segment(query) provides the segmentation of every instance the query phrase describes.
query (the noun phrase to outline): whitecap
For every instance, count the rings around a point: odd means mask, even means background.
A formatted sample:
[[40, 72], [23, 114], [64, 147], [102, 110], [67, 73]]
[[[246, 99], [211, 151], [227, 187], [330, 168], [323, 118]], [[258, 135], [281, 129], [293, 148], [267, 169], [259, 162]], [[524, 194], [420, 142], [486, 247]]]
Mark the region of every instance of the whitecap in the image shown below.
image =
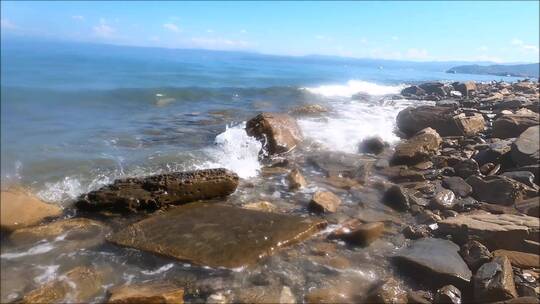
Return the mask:
[[366, 93], [370, 95], [381, 95], [396, 94], [400, 92], [404, 87], [403, 85], [396, 85], [392, 86], [388, 85], [382, 85], [370, 82], [358, 80], [350, 80], [345, 84], [323, 85], [316, 87], [308, 87], [304, 89], [311, 93], [321, 95], [327, 97], [350, 97], [358, 93]]

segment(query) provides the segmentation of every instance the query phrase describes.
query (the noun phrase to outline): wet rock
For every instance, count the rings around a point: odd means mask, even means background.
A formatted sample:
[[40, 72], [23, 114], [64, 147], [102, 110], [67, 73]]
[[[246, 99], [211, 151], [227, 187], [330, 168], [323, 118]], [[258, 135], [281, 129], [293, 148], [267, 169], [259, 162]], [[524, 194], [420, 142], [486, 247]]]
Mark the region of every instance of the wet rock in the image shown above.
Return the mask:
[[276, 212], [278, 209], [275, 205], [269, 202], [265, 201], [257, 201], [259, 202], [254, 202], [243, 205], [242, 207], [247, 209], [268, 212]]
[[305, 105], [294, 108], [290, 111], [290, 114], [294, 115], [303, 116], [307, 116], [320, 115], [320, 114], [328, 112], [327, 108], [321, 105], [317, 104], [307, 104], [309, 105]]
[[391, 278], [390, 279], [376, 283], [371, 289], [368, 293], [367, 298], [365, 301], [367, 303], [395, 304], [402, 303], [407, 303], [407, 293], [400, 285], [395, 279]]
[[540, 126], [536, 125], [527, 129], [522, 133], [519, 136], [512, 146], [511, 155], [512, 159], [518, 166], [522, 166], [538, 164], [540, 161]]
[[514, 140], [512, 139], [507, 139], [501, 140], [489, 144], [487, 149], [481, 150], [474, 158], [478, 164], [482, 166], [488, 163], [498, 164], [505, 161], [508, 154], [511, 150], [511, 146]]
[[461, 304], [462, 301], [461, 296], [461, 291], [456, 287], [452, 285], [447, 285], [437, 290], [437, 291], [434, 298], [434, 303], [439, 304]]
[[448, 93], [445, 91], [447, 90], [449, 91], [447, 87], [442, 83], [438, 82], [426, 82], [428, 83], [423, 83], [418, 86], [425, 91], [427, 95], [437, 96], [442, 97], [446, 96]]
[[455, 83], [451, 84], [453, 85], [454, 89], [460, 92], [464, 98], [469, 98], [476, 90], [476, 86], [475, 82], [471, 81], [467, 81], [469, 82]]
[[535, 126], [539, 124], [539, 117], [538, 113], [531, 112], [525, 112], [513, 114], [507, 114], [500, 117], [493, 122], [493, 127], [492, 136], [495, 137], [504, 139], [507, 138], [512, 138], [520, 136], [524, 131], [531, 127]]
[[404, 89], [401, 91], [401, 95], [406, 96], [421, 96], [426, 95], [426, 91], [416, 85], [414, 85]]
[[409, 291], [407, 294], [407, 303], [410, 304], [431, 304], [432, 302], [432, 297], [429, 292], [421, 291]]
[[105, 240], [105, 235], [111, 231], [104, 223], [93, 220], [82, 218], [73, 218], [71, 219], [59, 220], [51, 223], [27, 228], [19, 229], [13, 232], [9, 237], [10, 243], [17, 246], [25, 244], [29, 244], [44, 240], [51, 241], [62, 235], [63, 240], [68, 240], [72, 244], [78, 246], [78, 248], [86, 248], [96, 246], [102, 244]]
[[331, 239], [339, 239], [343, 240], [348, 243], [359, 246], [366, 246], [370, 244], [381, 236], [384, 232], [384, 222], [361, 223], [357, 221], [354, 221], [348, 225], [344, 224], [342, 228], [338, 229], [330, 234], [329, 237]]
[[501, 174], [501, 176], [504, 176], [517, 181], [530, 187], [535, 188], [538, 186], [534, 183], [535, 175], [528, 171], [512, 171], [510, 172], [506, 172]]
[[492, 259], [493, 255], [491, 253], [488, 248], [481, 243], [475, 240], [470, 240], [460, 248], [460, 254], [469, 267], [472, 271], [476, 271], [480, 266], [488, 262]]
[[388, 148], [388, 144], [380, 137], [377, 136], [364, 139], [359, 145], [359, 152], [362, 153], [369, 153], [377, 155], [382, 153], [387, 146]]
[[451, 190], [446, 189], [442, 189], [441, 191], [437, 192], [431, 201], [431, 206], [436, 209], [442, 210], [454, 208], [452, 207], [456, 204], [455, 195]]
[[431, 229], [426, 225], [419, 225], [411, 226], [413, 225], [409, 225], [404, 228], [402, 232], [406, 238], [414, 240], [418, 240], [416, 239], [431, 237], [432, 235], [431, 233]]
[[476, 113], [474, 113], [467, 115], [464, 112], [453, 117], [453, 120], [457, 126], [457, 128], [461, 131], [462, 135], [471, 136], [484, 131], [485, 129], [485, 121], [483, 115]]
[[295, 119], [287, 114], [269, 113], [261, 113], [246, 123], [246, 131], [249, 136], [253, 136], [263, 143], [264, 149], [271, 155], [285, 153], [290, 151], [296, 147], [303, 139], [302, 133]]
[[3, 231], [12, 231], [21, 228], [36, 225], [48, 218], [61, 216], [62, 210], [58, 205], [44, 203], [36, 197], [22, 190], [11, 189], [13, 190], [1, 191], [0, 202], [0, 229]]
[[112, 288], [108, 292], [110, 296], [107, 303], [124, 304], [141, 303], [139, 304], [150, 303], [175, 304], [180, 304], [184, 303], [183, 299], [184, 295], [184, 290], [169, 283], [144, 283], [140, 284], [134, 284], [121, 286]]
[[533, 175], [534, 173], [535, 178], [534, 180], [535, 184], [540, 185], [540, 164], [534, 164], [536, 165], [532, 165], [514, 168], [510, 168], [505, 170], [505, 172], [522, 171], [527, 171], [532, 173]]
[[304, 303], [347, 303], [350, 299], [339, 291], [334, 288], [317, 288], [309, 290], [305, 295], [304, 298]]
[[383, 202], [394, 209], [400, 211], [407, 211], [410, 207], [409, 197], [406, 191], [401, 187], [397, 185], [392, 185], [385, 193], [383, 197]]
[[247, 265], [253, 265], [263, 256], [271, 255], [277, 248], [301, 241], [325, 226], [325, 221], [304, 219], [299, 217], [232, 207], [219, 204], [194, 203], [174, 208], [162, 214], [156, 215], [131, 225], [124, 229], [113, 234], [108, 240], [119, 245], [131, 247], [182, 260], [198, 265], [217, 267], [235, 268]]
[[57, 279], [43, 285], [25, 295], [22, 300], [23, 303], [63, 303], [67, 302], [78, 303], [89, 302], [101, 292], [101, 290], [103, 275], [91, 268], [85, 267], [77, 267], [61, 276]]
[[473, 159], [467, 159], [459, 162], [453, 167], [456, 175], [465, 179], [466, 178], [472, 175], [478, 175], [480, 172], [478, 163]]
[[534, 197], [529, 199], [516, 202], [515, 206], [518, 211], [524, 214], [534, 217], [540, 217], [540, 200], [538, 197]]
[[454, 176], [450, 177], [444, 177], [442, 181], [442, 186], [445, 187], [461, 197], [465, 197], [470, 195], [472, 192], [472, 187], [462, 178], [457, 176]]
[[462, 214], [456, 217], [446, 218], [438, 223], [440, 233], [452, 235], [453, 239], [464, 240], [475, 238], [480, 239], [490, 250], [503, 249], [522, 251], [527, 251], [528, 247], [524, 240], [535, 240], [538, 242], [540, 236], [539, 232], [540, 223], [538, 218], [522, 215], [479, 213], [471, 213], [469, 214]]
[[540, 255], [537, 253], [528, 253], [516, 251], [506, 250], [501, 249], [493, 251], [493, 256], [504, 256], [508, 258], [513, 266], [524, 269], [528, 269], [532, 268], [539, 269], [540, 267]]
[[390, 181], [398, 183], [411, 182], [418, 182], [425, 181], [426, 179], [423, 174], [417, 171], [411, 170], [404, 166], [393, 166], [391, 167], [384, 168], [381, 172], [382, 175], [387, 177]]
[[289, 189], [291, 190], [295, 190], [299, 189], [304, 188], [308, 185], [304, 177], [298, 168], [294, 168], [289, 174], [287, 177], [287, 180], [289, 185]]
[[308, 158], [308, 162], [324, 172], [328, 177], [333, 176], [345, 177], [355, 179], [364, 182], [375, 160], [371, 157], [348, 153], [338, 152], [323, 152]]
[[399, 262], [399, 266], [403, 269], [415, 273], [414, 279], [437, 285], [442, 282], [451, 282], [460, 285], [468, 283], [471, 277], [471, 272], [459, 254], [459, 246], [448, 240], [431, 238], [424, 238], [412, 242], [410, 246], [401, 250], [395, 255], [395, 259]]
[[341, 204], [341, 199], [333, 193], [326, 191], [318, 191], [314, 193], [309, 205], [310, 210], [315, 212], [324, 213], [328, 212], [332, 213], [337, 211], [337, 207]]
[[415, 164], [420, 162], [429, 160], [431, 156], [437, 152], [442, 141], [442, 140], [438, 133], [433, 128], [426, 128], [417, 133], [409, 139], [398, 144], [395, 148], [395, 152], [392, 159], [392, 163], [397, 165], [402, 164]]
[[476, 273], [473, 279], [474, 287], [474, 296], [477, 301], [484, 302], [490, 302], [504, 300], [518, 297], [515, 287], [512, 268], [509, 260], [505, 257], [495, 257], [492, 261], [481, 266]]
[[324, 183], [336, 188], [344, 189], [348, 190], [360, 187], [360, 183], [356, 180], [348, 178], [336, 176], [332, 176], [328, 177], [323, 180]]
[[523, 186], [518, 182], [506, 177], [500, 176], [489, 176], [483, 179], [478, 176], [474, 175], [466, 179], [467, 183], [473, 188], [473, 197], [478, 200], [490, 203], [504, 205], [511, 205], [522, 199], [523, 195], [522, 190]]
[[255, 287], [242, 288], [237, 290], [234, 303], [270, 303], [283, 304], [296, 303], [296, 300], [289, 287], [287, 286], [279, 287], [281, 286], [253, 286]]
[[492, 304], [536, 304], [540, 303], [540, 299], [537, 298], [539, 297], [532, 296], [528, 296], [526, 297], [520, 297], [512, 299], [495, 302]]
[[234, 192], [238, 185], [239, 177], [234, 173], [225, 169], [207, 169], [201, 170], [155, 175], [146, 177], [120, 179], [111, 184], [81, 196], [76, 203], [76, 207], [81, 210], [88, 211], [108, 210], [119, 212], [134, 212], [144, 210], [152, 211], [171, 204], [180, 204], [193, 201], [224, 197]]

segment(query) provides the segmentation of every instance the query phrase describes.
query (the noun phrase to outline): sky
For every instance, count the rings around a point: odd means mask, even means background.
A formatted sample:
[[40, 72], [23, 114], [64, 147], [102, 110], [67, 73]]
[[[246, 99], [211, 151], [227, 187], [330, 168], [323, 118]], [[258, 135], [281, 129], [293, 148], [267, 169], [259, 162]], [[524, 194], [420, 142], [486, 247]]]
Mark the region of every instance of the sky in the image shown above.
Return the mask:
[[176, 48], [199, 48], [221, 50], [238, 50], [283, 55], [329, 55], [364, 58], [430, 61], [464, 60], [469, 61], [518, 62], [539, 62], [539, 1], [465, 1], [461, 2], [427, 1], [410, 1], [382, 2], [368, 1], [334, 2], [280, 2], [276, 1], [262, 2], [196, 2], [90, 1], [51, 2], [43, 1], [1, 1], [1, 33], [3, 37], [22, 36], [32, 39], [39, 38], [124, 45]]

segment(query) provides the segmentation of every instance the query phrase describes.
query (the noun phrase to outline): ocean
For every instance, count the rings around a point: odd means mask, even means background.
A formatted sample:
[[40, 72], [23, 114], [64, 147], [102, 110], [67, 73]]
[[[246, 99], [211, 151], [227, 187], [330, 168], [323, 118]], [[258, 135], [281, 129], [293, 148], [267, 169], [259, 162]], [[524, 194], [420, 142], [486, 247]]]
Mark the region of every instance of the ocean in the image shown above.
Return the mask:
[[233, 170], [245, 179], [259, 175], [260, 164], [258, 159], [259, 143], [246, 135], [243, 129], [245, 121], [262, 111], [284, 112], [303, 104], [318, 103], [332, 110], [323, 117], [300, 118], [299, 123], [307, 139], [320, 144], [330, 150], [355, 152], [358, 142], [368, 136], [379, 135], [390, 142], [395, 141], [394, 122], [397, 112], [415, 101], [385, 99], [383, 95], [397, 93], [407, 84], [434, 80], [449, 81], [470, 80], [483, 81], [516, 79], [507, 77], [480, 75], [448, 74], [443, 71], [458, 63], [422, 63], [381, 60], [365, 60], [315, 56], [294, 57], [266, 55], [254, 53], [131, 47], [66, 42], [36, 41], [14, 38], [2, 41], [1, 64], [1, 125], [2, 185], [19, 184], [32, 189], [45, 201], [66, 204], [81, 194], [110, 182], [116, 178], [199, 168], [223, 167]]

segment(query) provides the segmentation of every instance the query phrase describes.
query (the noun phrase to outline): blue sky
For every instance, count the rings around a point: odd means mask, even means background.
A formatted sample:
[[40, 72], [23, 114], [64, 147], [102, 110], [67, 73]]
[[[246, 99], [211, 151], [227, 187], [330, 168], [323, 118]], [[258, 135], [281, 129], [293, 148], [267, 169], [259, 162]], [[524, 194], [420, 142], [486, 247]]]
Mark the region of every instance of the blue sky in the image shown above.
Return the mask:
[[539, 62], [539, 2], [470, 1], [458, 2], [427, 1], [415, 2], [156, 2], [84, 2], [80, 1], [64, 2], [19, 2], [1, 1], [1, 32], [3, 36], [21, 36], [127, 45], [253, 51], [270, 54], [299, 55], [316, 54], [346, 56], [364, 58], [378, 58], [412, 60], [457, 60], [511, 62]]

